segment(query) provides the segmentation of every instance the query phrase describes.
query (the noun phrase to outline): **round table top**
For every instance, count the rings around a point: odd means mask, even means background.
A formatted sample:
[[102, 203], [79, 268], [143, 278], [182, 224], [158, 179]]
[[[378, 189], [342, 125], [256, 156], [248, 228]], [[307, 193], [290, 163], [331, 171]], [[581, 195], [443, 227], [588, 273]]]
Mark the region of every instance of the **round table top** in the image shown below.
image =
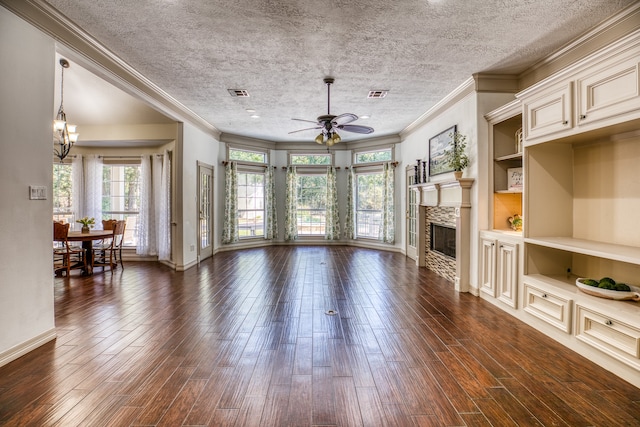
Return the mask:
[[90, 233], [83, 233], [80, 231], [70, 231], [67, 236], [67, 240], [72, 241], [77, 241], [96, 240], [105, 238], [113, 236], [113, 230], [90, 230]]

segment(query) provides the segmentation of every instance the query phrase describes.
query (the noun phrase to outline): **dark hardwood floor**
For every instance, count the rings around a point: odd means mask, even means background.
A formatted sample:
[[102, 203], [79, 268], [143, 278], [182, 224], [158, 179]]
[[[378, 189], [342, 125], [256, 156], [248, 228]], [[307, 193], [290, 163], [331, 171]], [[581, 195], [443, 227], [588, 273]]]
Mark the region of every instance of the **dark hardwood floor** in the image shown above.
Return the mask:
[[384, 426], [640, 426], [640, 390], [558, 344], [475, 296], [456, 293], [449, 283], [398, 254], [350, 247], [275, 247], [222, 253], [185, 272], [175, 272], [157, 263], [125, 263], [125, 268], [92, 276], [54, 279], [58, 338], [0, 369], [0, 425], [67, 426]]

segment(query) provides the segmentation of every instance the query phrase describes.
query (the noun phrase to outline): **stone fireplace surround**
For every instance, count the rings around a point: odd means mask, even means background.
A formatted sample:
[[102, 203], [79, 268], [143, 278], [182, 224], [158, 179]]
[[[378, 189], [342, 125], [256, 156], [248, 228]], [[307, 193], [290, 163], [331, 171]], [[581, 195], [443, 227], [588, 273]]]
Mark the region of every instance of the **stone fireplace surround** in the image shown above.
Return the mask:
[[[417, 233], [425, 238], [419, 239], [417, 265], [427, 267], [443, 277], [453, 282], [456, 290], [460, 292], [468, 292], [470, 287], [469, 275], [470, 271], [470, 242], [471, 226], [470, 222], [471, 194], [471, 188], [475, 179], [461, 179], [452, 181], [411, 185], [412, 190], [416, 192], [416, 202], [419, 206]], [[431, 222], [456, 228], [456, 259], [450, 258], [429, 250], [430, 242], [429, 230]]]

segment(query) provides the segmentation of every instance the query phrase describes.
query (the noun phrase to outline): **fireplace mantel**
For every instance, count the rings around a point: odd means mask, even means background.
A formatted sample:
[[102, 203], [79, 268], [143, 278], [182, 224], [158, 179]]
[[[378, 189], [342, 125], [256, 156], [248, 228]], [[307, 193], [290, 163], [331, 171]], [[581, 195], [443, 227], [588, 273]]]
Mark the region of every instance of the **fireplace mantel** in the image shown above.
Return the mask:
[[[417, 184], [410, 187], [416, 194], [416, 202], [420, 208], [419, 220], [417, 226], [418, 235], [427, 233], [426, 214], [426, 209], [455, 208], [456, 245], [455, 274], [455, 289], [460, 292], [468, 292], [470, 288], [469, 278], [470, 260], [471, 223], [470, 219], [471, 201], [471, 189], [475, 179], [465, 178], [458, 180]], [[416, 263], [420, 266], [426, 266], [426, 252], [430, 250], [425, 246], [426, 238], [420, 238], [417, 250], [419, 255]]]
[[475, 179], [469, 178], [462, 178], [462, 179], [450, 181], [427, 183], [412, 185], [411, 187], [417, 194], [418, 198], [417, 203], [422, 206], [433, 206], [454, 207], [458, 208], [465, 207], [471, 207], [471, 188]]

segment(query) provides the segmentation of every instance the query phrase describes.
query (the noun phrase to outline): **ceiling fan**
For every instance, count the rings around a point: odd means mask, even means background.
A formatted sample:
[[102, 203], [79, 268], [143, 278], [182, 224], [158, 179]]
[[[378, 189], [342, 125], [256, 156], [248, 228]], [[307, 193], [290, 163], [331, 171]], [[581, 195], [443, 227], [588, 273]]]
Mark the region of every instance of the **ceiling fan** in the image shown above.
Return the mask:
[[289, 132], [289, 134], [308, 130], [321, 129], [321, 133], [315, 138], [315, 142], [319, 144], [325, 144], [329, 147], [341, 141], [341, 139], [337, 132], [339, 130], [363, 134], [369, 134], [375, 131], [373, 128], [366, 126], [349, 124], [358, 119], [357, 115], [350, 113], [345, 113], [337, 116], [330, 114], [330, 87], [335, 79], [328, 77], [323, 81], [327, 86], [327, 114], [319, 116], [316, 122], [308, 120], [294, 118], [293, 120], [315, 123], [316, 127], [307, 128]]

